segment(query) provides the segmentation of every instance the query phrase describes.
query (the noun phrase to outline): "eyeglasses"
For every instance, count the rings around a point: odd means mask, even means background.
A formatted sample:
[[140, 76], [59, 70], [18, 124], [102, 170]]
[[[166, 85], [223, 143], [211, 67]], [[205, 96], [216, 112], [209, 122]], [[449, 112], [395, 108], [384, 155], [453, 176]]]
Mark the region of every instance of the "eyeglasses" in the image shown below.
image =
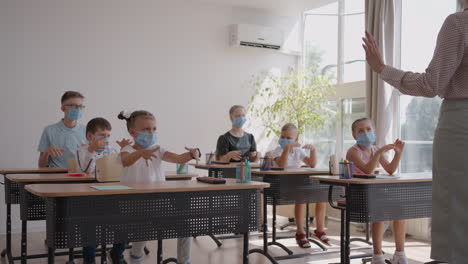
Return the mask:
[[84, 109], [85, 107], [84, 105], [70, 104], [65, 104], [62, 106], [69, 107], [76, 109]]

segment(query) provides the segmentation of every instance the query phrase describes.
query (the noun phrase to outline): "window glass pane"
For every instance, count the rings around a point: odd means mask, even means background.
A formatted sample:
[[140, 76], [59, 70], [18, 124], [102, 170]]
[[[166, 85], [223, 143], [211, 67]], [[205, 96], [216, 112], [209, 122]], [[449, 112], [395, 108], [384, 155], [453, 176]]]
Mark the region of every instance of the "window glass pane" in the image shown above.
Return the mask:
[[365, 53], [361, 45], [363, 36], [365, 31], [365, 27], [364, 23], [365, 17], [364, 13], [356, 15], [350, 15], [344, 16], [344, 75], [343, 79], [344, 83], [359, 81], [365, 80]]
[[331, 74], [336, 77], [337, 50], [338, 40], [337, 28], [338, 24], [338, 16], [307, 15], [305, 23], [305, 51], [304, 58], [306, 67], [318, 64], [324, 73], [326, 72]]
[[[443, 22], [448, 15], [455, 12], [456, 4], [455, 0], [440, 1], [438, 0], [411, 0], [413, 1], [402, 1], [402, 55], [401, 59], [402, 69], [418, 72], [422, 72], [428, 65], [432, 57], [436, 42], [437, 35]], [[434, 132], [437, 122], [441, 100], [440, 98], [432, 98], [414, 97], [403, 95], [400, 98], [400, 120], [401, 138], [406, 142], [405, 149], [401, 162], [401, 172], [407, 172], [430, 171], [432, 168], [432, 143]], [[424, 12], [421, 12], [421, 7], [424, 7]]]
[[343, 0], [345, 7], [345, 14], [351, 14], [364, 12], [365, 8], [365, 1], [363, 0], [345, 0], [344, 2]]
[[306, 12], [306, 14], [320, 14], [337, 15], [338, 13], [338, 0], [334, 0], [336, 1], [330, 1], [331, 3], [313, 9]]
[[[318, 131], [313, 131], [310, 129], [306, 129], [304, 136], [304, 144], [311, 144], [316, 147], [317, 155], [317, 164], [316, 168], [324, 169], [328, 169], [329, 165], [328, 163], [329, 159], [329, 156], [335, 153], [336, 146], [336, 142], [337, 134], [336, 136], [337, 121], [337, 117], [336, 119], [328, 120], [323, 128]], [[330, 112], [337, 113], [337, 106], [335, 101], [331, 101], [325, 106]]]

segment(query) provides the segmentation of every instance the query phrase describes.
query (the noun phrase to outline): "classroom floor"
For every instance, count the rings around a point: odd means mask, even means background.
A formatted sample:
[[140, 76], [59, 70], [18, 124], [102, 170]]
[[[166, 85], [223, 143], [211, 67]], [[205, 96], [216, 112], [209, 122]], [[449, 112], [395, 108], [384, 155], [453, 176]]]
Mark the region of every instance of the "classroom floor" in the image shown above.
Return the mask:
[[[222, 240], [223, 246], [217, 248], [215, 243], [208, 237], [200, 237], [194, 240], [192, 248], [192, 264], [238, 264], [242, 263], [241, 257], [242, 251], [242, 238], [234, 239]], [[289, 260], [282, 260], [279, 264], [320, 263], [339, 263], [339, 223], [331, 220], [327, 222], [328, 228], [327, 232], [332, 242], [333, 246], [328, 249], [329, 253], [323, 255]], [[406, 245], [406, 253], [409, 259], [409, 264], [423, 263], [429, 261], [430, 249], [430, 245], [426, 242], [419, 241], [408, 238]], [[30, 233], [28, 236], [28, 253], [33, 254], [46, 252], [46, 248], [44, 244], [45, 233]], [[282, 244], [283, 243], [296, 253], [311, 252], [320, 252], [320, 250], [312, 244], [312, 248], [307, 250], [298, 248], [293, 239], [281, 240]], [[164, 245], [164, 257], [173, 257], [176, 253], [176, 240], [165, 240]], [[151, 252], [146, 256], [145, 263], [156, 263], [156, 242], [152, 241], [147, 245]], [[394, 251], [394, 246], [391, 235], [385, 238], [384, 249], [389, 259]], [[250, 263], [259, 264], [269, 264], [270, 262], [264, 257], [258, 254], [252, 254], [250, 257]], [[15, 256], [19, 256], [20, 246], [20, 238], [19, 234], [14, 234], [13, 239], [13, 251]], [[262, 236], [251, 236], [250, 241], [250, 248], [261, 247], [263, 242]], [[281, 255], [285, 253], [282, 250], [276, 247], [270, 247], [269, 249], [272, 255]], [[31, 264], [39, 264], [46, 263], [47, 259], [38, 259], [34, 260], [27, 260]], [[62, 264], [66, 263], [67, 257], [56, 257], [56, 263]], [[3, 234], [0, 238], [0, 245], [3, 250], [5, 243], [5, 237]], [[353, 237], [363, 237], [364, 233], [353, 231], [352, 233]], [[278, 222], [281, 224], [287, 223], [287, 219], [283, 217], [279, 217]], [[372, 251], [371, 250], [353, 251], [353, 253], [363, 252], [367, 253]], [[352, 264], [362, 263], [361, 260], [351, 260]], [[358, 243], [353, 243], [352, 246], [363, 246], [366, 244]], [[75, 264], [81, 264], [82, 260], [75, 260]], [[5, 259], [1, 259], [0, 264], [7, 263]], [[128, 249], [126, 253], [128, 257]]]

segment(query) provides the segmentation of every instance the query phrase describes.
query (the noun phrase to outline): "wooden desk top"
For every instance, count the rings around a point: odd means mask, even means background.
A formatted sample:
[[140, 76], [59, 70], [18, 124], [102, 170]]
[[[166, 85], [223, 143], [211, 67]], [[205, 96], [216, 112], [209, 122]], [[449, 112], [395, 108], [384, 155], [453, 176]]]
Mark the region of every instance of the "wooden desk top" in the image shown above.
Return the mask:
[[330, 171], [326, 170], [322, 170], [313, 168], [298, 168], [296, 169], [275, 170], [266, 171], [254, 170], [250, 172], [254, 175], [315, 175], [324, 174], [328, 175]]
[[34, 174], [53, 173], [68, 173], [68, 169], [66, 168], [30, 168], [26, 169], [22, 168], [18, 168], [14, 169], [0, 169], [0, 174], [5, 174], [3, 175], [10, 174]]
[[[236, 167], [239, 163], [220, 164], [217, 164], [207, 165], [203, 162], [199, 162], [198, 164], [194, 163], [190, 163], [189, 165], [193, 166], [198, 169], [235, 169]], [[258, 168], [260, 167], [259, 163], [250, 163], [251, 167], [254, 168]]]
[[352, 179], [339, 179], [339, 176], [325, 176], [319, 177], [315, 176], [311, 176], [312, 179], [321, 180], [319, 181], [326, 182], [344, 183], [355, 184], [372, 184], [395, 183], [399, 183], [422, 182], [432, 182], [432, 172], [424, 172], [422, 173], [410, 173], [398, 175], [393, 179], [377, 179], [379, 178], [371, 179], [354, 178]]
[[194, 173], [182, 174], [178, 174], [174, 171], [166, 171], [165, 174], [165, 178], [168, 179], [176, 179], [189, 178], [193, 178], [198, 177], [198, 174]]
[[68, 174], [14, 174], [10, 175], [5, 176], [10, 180], [16, 182], [60, 182], [75, 181], [73, 182], [82, 181], [90, 181], [95, 180], [95, 176], [89, 176], [76, 177], [68, 176]]
[[[150, 183], [109, 183], [65, 184], [36, 184], [26, 185], [25, 189], [30, 192], [38, 196], [45, 197], [60, 197], [83, 196], [94, 196], [105, 195], [128, 194], [158, 193], [175, 192], [211, 191], [251, 189], [259, 189], [268, 188], [269, 184], [261, 182], [241, 183], [236, 183], [236, 179], [226, 179], [226, 184], [209, 184], [196, 181], [162, 181]], [[97, 190], [89, 186], [101, 185], [125, 185], [134, 189], [122, 190]]]

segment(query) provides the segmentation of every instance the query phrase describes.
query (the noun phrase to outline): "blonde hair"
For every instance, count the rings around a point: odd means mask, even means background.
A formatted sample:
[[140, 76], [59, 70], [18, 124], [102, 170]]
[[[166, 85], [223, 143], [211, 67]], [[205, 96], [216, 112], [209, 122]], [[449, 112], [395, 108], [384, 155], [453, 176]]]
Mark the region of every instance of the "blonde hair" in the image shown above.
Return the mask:
[[291, 123], [288, 123], [286, 124], [282, 127], [281, 132], [286, 132], [292, 130], [297, 130], [297, 129], [296, 125], [295, 125]]

